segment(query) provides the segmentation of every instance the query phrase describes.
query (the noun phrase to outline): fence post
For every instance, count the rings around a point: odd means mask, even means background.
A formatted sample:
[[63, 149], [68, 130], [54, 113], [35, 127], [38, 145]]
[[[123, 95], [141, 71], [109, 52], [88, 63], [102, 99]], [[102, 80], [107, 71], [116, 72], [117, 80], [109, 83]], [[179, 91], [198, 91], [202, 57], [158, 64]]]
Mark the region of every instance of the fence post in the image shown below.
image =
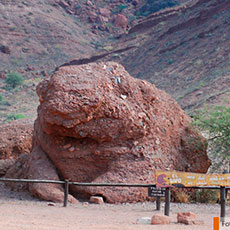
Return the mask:
[[65, 180], [65, 185], [64, 198], [64, 202], [63, 206], [66, 207], [67, 207], [68, 200], [69, 186], [69, 181], [67, 180]]
[[224, 221], [225, 219], [225, 211], [226, 197], [225, 199], [226, 195], [226, 188], [223, 186], [220, 187], [220, 192], [221, 206], [221, 214], [220, 212], [221, 221]]
[[167, 216], [169, 216], [170, 206], [170, 196], [171, 198], [170, 193], [170, 189], [171, 188], [167, 187], [165, 193], [165, 207], [164, 214]]
[[161, 197], [157, 197], [156, 200], [156, 210], [160, 210], [161, 202]]

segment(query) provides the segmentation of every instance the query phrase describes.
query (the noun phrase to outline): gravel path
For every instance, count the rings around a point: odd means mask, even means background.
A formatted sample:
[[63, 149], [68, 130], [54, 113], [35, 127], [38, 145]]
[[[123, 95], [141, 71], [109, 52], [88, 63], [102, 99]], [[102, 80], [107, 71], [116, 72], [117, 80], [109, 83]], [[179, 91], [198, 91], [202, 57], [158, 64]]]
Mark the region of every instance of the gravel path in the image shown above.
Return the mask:
[[[76, 205], [70, 205], [66, 208], [62, 207], [62, 204], [55, 204], [54, 206], [50, 206], [51, 203], [37, 200], [33, 198], [27, 193], [16, 193], [7, 188], [2, 184], [0, 184], [0, 230], [60, 230], [58, 229], [76, 230], [82, 229], [86, 230], [90, 229], [101, 230], [146, 230], [150, 229], [173, 230], [212, 230], [212, 218], [219, 215], [220, 207], [218, 204], [179, 204], [173, 203], [171, 204], [170, 215], [172, 218], [172, 224], [168, 225], [160, 226], [137, 224], [137, 219], [141, 217], [151, 217], [154, 213], [159, 213], [163, 214], [163, 201], [162, 204], [161, 211], [155, 211], [155, 203], [150, 202], [131, 204], [121, 204], [117, 205], [107, 204], [99, 205], [80, 202]], [[176, 223], [176, 213], [181, 211], [192, 211], [198, 215], [199, 219], [204, 221], [204, 225], [198, 226], [188, 226]], [[226, 214], [230, 213], [230, 206], [227, 206]]]

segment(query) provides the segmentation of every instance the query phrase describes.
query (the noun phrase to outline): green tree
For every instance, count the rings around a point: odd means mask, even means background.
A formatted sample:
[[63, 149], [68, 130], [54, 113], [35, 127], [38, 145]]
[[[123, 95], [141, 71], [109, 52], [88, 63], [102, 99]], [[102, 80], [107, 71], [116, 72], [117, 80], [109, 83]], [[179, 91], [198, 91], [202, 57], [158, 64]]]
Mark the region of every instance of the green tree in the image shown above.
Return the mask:
[[16, 88], [18, 86], [23, 84], [23, 79], [22, 75], [16, 72], [12, 72], [8, 74], [7, 73], [7, 77], [5, 81], [5, 82], [7, 85], [8, 86], [12, 88]]
[[[198, 127], [203, 133], [208, 140], [210, 157], [212, 161], [213, 165], [213, 170], [222, 170], [224, 169], [229, 171], [230, 161], [230, 107], [222, 106], [217, 106], [210, 108], [206, 108], [202, 111], [196, 113], [194, 117], [194, 125]], [[227, 164], [227, 168], [222, 167], [220, 166], [226, 166]]]

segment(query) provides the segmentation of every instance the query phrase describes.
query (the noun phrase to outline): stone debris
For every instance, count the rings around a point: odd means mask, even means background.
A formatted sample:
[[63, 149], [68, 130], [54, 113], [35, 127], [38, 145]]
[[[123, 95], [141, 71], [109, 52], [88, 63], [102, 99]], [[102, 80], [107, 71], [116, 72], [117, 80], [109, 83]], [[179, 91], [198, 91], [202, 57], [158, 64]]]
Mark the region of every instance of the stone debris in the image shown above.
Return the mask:
[[182, 213], [177, 213], [177, 221], [178, 223], [182, 223], [188, 225], [202, 225], [203, 223], [203, 221], [197, 220], [197, 215], [195, 213], [189, 212], [180, 212]]
[[103, 197], [97, 196], [91, 196], [90, 198], [90, 202], [97, 204], [103, 204], [104, 202]]
[[151, 217], [142, 217], [140, 218], [137, 219], [137, 224], [151, 224]]
[[151, 220], [151, 224], [154, 225], [165, 225], [170, 224], [170, 220], [171, 220], [169, 216], [162, 215], [158, 214], [156, 214], [152, 216]]

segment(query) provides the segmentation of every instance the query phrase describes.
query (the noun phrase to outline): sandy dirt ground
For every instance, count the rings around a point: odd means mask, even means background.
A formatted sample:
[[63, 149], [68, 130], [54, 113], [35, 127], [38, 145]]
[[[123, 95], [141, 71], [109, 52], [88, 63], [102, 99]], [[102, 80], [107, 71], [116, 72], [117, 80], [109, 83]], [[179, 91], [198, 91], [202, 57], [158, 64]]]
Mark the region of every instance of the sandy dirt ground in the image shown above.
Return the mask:
[[[137, 219], [143, 217], [151, 217], [154, 213], [159, 213], [163, 214], [164, 203], [162, 202], [161, 211], [155, 211], [156, 206], [154, 202], [139, 203], [133, 204], [122, 204], [118, 205], [108, 204], [99, 205], [95, 204], [88, 204], [81, 202], [75, 205], [69, 205], [65, 208], [60, 204], [55, 204], [54, 206], [49, 202], [40, 201], [32, 197], [27, 193], [16, 193], [7, 188], [2, 184], [0, 184], [0, 230], [61, 230], [65, 229], [70, 230], [86, 230], [90, 229], [99, 230], [147, 230], [149, 229], [154, 230], [158, 229], [163, 230], [209, 230], [213, 229], [212, 224], [212, 218], [215, 216], [219, 216], [220, 210], [220, 206], [217, 204], [181, 204], [171, 203], [170, 214], [173, 222], [169, 225], [161, 225], [161, 226], [141, 224], [137, 224]], [[176, 213], [183, 211], [191, 211], [195, 213], [200, 217], [197, 219], [204, 220], [204, 225], [196, 226], [189, 226], [176, 223]], [[226, 210], [227, 216], [230, 212], [230, 206], [227, 206]]]

